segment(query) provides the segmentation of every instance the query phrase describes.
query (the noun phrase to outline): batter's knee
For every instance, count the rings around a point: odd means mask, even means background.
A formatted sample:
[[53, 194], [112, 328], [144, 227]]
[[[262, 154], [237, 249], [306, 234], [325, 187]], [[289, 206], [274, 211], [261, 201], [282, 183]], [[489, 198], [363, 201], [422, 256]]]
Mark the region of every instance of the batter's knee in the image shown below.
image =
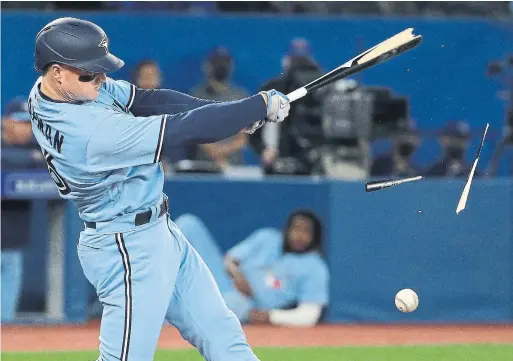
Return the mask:
[[[218, 324], [223, 331], [223, 335], [219, 336], [217, 332], [211, 336], [213, 351], [219, 361], [260, 361], [254, 353], [247, 341], [246, 335], [242, 329], [241, 324], [237, 317], [233, 312], [230, 311], [224, 318], [218, 320]], [[213, 361], [216, 358], [212, 358]]]
[[260, 361], [254, 353], [247, 341], [246, 336], [239, 321], [234, 313], [227, 310], [227, 312], [218, 315], [210, 320], [211, 323], [203, 325], [201, 329], [197, 326], [189, 326], [181, 331], [182, 336], [189, 342], [197, 348], [200, 353], [206, 360], [213, 361]]

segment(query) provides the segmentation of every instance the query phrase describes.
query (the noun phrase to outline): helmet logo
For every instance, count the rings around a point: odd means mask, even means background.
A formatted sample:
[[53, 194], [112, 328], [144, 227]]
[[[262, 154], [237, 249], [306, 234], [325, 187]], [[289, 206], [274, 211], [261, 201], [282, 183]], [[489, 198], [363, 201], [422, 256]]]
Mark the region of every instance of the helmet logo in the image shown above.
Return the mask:
[[101, 41], [98, 45], [98, 47], [103, 48], [105, 51], [107, 55], [108, 53], [108, 40], [106, 36], [104, 36]]

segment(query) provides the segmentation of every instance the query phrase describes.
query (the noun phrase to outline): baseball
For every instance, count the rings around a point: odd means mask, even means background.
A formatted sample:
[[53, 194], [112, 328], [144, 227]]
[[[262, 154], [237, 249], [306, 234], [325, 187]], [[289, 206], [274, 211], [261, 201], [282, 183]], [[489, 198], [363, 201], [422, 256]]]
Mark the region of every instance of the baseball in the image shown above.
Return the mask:
[[395, 304], [398, 309], [402, 312], [407, 313], [412, 312], [416, 310], [419, 304], [419, 300], [418, 296], [414, 290], [410, 289], [402, 289], [396, 294], [395, 299]]

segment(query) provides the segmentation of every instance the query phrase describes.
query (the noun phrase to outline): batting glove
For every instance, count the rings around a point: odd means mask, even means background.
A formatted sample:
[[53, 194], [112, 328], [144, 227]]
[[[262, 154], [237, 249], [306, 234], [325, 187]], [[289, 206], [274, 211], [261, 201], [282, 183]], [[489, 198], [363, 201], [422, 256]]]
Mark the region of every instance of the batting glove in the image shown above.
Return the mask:
[[280, 92], [273, 89], [268, 91], [264, 92], [267, 96], [267, 114], [266, 121], [280, 123], [288, 116], [290, 108], [290, 103], [288, 97]]
[[253, 134], [254, 132], [265, 124], [265, 120], [260, 120], [256, 122], [255, 122], [249, 126], [243, 129], [243, 132], [247, 134]]

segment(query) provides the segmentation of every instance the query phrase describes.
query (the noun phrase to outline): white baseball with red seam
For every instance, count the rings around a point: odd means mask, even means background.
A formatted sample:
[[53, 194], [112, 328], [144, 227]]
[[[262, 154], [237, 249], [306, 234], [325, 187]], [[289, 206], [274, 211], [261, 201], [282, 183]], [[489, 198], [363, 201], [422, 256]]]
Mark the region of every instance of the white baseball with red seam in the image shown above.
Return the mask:
[[407, 313], [412, 312], [416, 310], [419, 304], [419, 300], [418, 296], [414, 290], [410, 289], [402, 289], [396, 294], [395, 299], [395, 304], [398, 309], [402, 312]]

